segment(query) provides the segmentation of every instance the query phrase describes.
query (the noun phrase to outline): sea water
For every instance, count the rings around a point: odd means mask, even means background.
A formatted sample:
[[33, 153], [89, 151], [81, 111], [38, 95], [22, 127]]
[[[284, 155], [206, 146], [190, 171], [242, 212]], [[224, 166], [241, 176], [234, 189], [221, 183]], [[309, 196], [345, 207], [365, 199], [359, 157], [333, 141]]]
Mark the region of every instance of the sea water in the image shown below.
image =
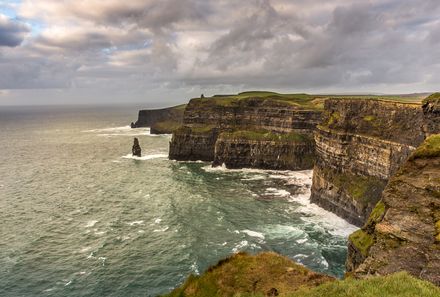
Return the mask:
[[[254, 253], [269, 251], [280, 253], [311, 269], [339, 277], [343, 275], [348, 234], [355, 230], [354, 226], [309, 202], [312, 170], [301, 171], [229, 170], [223, 167], [213, 168], [206, 162], [175, 162], [167, 159], [170, 135], [150, 135], [148, 128], [130, 129], [127, 124], [136, 118], [138, 106], [102, 107], [0, 107], [0, 296], [155, 296], [166, 293], [182, 283], [189, 274], [199, 274], [224, 257], [240, 251]], [[142, 148], [142, 157], [132, 157], [130, 153], [134, 137], [138, 137]]]

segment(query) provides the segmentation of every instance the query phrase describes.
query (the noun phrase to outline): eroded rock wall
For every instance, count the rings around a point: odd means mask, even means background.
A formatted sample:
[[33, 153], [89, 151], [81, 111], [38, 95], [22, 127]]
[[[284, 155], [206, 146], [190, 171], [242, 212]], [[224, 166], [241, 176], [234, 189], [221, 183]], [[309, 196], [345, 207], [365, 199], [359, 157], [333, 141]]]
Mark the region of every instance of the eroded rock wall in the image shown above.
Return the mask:
[[306, 110], [296, 105], [271, 99], [263, 98], [250, 98], [231, 103], [225, 97], [224, 101], [220, 100], [202, 99], [192, 99], [185, 110], [184, 117], [184, 124], [188, 126], [197, 125], [212, 125], [224, 129], [243, 129], [247, 128], [258, 129], [262, 129], [275, 132], [290, 132], [294, 130], [299, 133], [308, 133], [314, 130], [315, 126], [320, 122], [321, 112], [314, 110]]
[[389, 182], [380, 201], [373, 210], [365, 226], [350, 236], [348, 254], [346, 266], [349, 273], [357, 277], [364, 277], [372, 275], [385, 275], [404, 270], [415, 276], [429, 281], [440, 286], [440, 133], [428, 138]]
[[[274, 169], [309, 169], [313, 167], [314, 151], [314, 145], [312, 137], [316, 125], [320, 120], [321, 110], [307, 110], [295, 104], [264, 98], [249, 98], [232, 102], [226, 98], [222, 99], [192, 99], [185, 109], [183, 122], [184, 128], [175, 133], [170, 144], [170, 158], [178, 160], [196, 160], [213, 161], [216, 166], [224, 163], [230, 168], [237, 168], [248, 167]], [[271, 140], [270, 141], [247, 139], [227, 139], [227, 137], [217, 138], [222, 132], [239, 131], [260, 131], [257, 133], [281, 134], [295, 133], [308, 136], [308, 140], [295, 142]]]
[[212, 161], [214, 158], [214, 151], [215, 145], [218, 135], [218, 129], [213, 128], [206, 131], [196, 131], [195, 128], [187, 127], [182, 127], [174, 131], [170, 144], [169, 158], [173, 160], [184, 161]]
[[263, 140], [251, 140], [243, 138], [236, 138], [228, 136], [228, 133], [222, 133], [217, 140], [215, 146], [215, 155], [213, 165], [215, 166], [224, 164], [228, 168], [242, 168], [247, 167], [267, 169], [286, 170], [303, 170], [313, 168], [315, 156], [314, 142], [312, 138], [300, 141], [285, 141]]
[[325, 104], [322, 122], [317, 128], [315, 133], [316, 153], [316, 161], [313, 180], [311, 201], [359, 226], [363, 224], [378, 200], [390, 176], [394, 174], [400, 166], [423, 140], [425, 136], [423, 132], [424, 119], [423, 110], [419, 104], [407, 104], [374, 100], [344, 99], [328, 99]]

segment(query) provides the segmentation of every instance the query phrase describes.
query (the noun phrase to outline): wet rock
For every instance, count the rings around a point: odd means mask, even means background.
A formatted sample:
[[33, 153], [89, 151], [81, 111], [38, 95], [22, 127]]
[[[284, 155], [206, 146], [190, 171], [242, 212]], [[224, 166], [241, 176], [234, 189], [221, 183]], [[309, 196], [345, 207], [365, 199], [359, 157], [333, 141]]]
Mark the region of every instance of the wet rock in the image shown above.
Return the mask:
[[141, 148], [139, 144], [139, 142], [137, 138], [134, 138], [134, 141], [132, 149], [132, 155], [134, 156], [141, 157]]

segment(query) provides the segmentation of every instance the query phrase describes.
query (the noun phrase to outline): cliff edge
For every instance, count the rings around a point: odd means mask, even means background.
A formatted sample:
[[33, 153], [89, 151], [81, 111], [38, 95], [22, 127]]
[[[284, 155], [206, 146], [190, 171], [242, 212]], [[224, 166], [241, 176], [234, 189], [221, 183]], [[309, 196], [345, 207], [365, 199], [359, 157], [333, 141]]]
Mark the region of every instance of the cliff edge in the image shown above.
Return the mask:
[[440, 286], [440, 133], [429, 137], [411, 156], [394, 177], [392, 177], [383, 193], [382, 198], [375, 207], [363, 228], [352, 234], [349, 238], [349, 245], [347, 263], [347, 271], [359, 278], [374, 275], [385, 275], [404, 270], [412, 275]]
[[314, 146], [313, 133], [316, 125], [320, 120], [323, 100], [304, 94], [281, 94], [269, 92], [246, 92], [236, 95], [230, 95], [191, 99], [184, 112], [183, 126], [174, 132], [170, 145], [169, 157], [178, 161], [195, 160], [212, 161], [214, 166], [224, 164], [229, 168], [240, 168], [247, 167], [271, 169], [287, 169], [294, 170], [309, 169], [313, 168], [314, 152]]
[[138, 114], [138, 118], [136, 122], [132, 124], [132, 128], [150, 127], [150, 134], [171, 134], [182, 125], [183, 121], [183, 116], [186, 105], [179, 105], [173, 107], [158, 109], [140, 110]]
[[355, 225], [362, 226], [373, 208], [380, 198], [382, 192], [388, 180], [406, 160], [411, 153], [425, 138], [423, 127], [425, 122], [423, 110], [420, 104], [411, 104], [369, 99], [362, 100], [356, 99], [327, 99], [325, 104], [322, 122], [318, 125], [315, 133], [316, 153], [316, 162], [314, 170], [311, 201], [328, 210], [344, 218]]

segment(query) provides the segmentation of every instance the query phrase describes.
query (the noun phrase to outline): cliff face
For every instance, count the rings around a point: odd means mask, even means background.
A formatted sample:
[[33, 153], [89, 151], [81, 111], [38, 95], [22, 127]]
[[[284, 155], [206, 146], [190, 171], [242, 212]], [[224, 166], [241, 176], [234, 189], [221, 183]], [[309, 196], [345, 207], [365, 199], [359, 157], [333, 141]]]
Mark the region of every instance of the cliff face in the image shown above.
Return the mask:
[[247, 132], [237, 132], [233, 133], [221, 133], [215, 144], [214, 166], [224, 164], [228, 168], [238, 168], [249, 167], [266, 169], [287, 170], [299, 170], [313, 167], [315, 156], [314, 143], [312, 137], [308, 136], [299, 136], [300, 134], [291, 134], [275, 135], [271, 134], [274, 138], [268, 137], [264, 135], [253, 135], [249, 136]]
[[400, 170], [390, 181], [383, 193], [381, 201], [377, 204], [364, 227], [350, 236], [349, 241], [349, 252], [347, 260], [347, 271], [358, 277], [364, 277], [370, 275], [385, 275], [404, 270], [415, 276], [440, 285], [440, 133], [430, 137], [420, 146]]
[[146, 110], [140, 110], [138, 114], [138, 119], [131, 128], [147, 127], [151, 127], [151, 134], [169, 134], [182, 125], [185, 105], [182, 105], [173, 107], [160, 109]]
[[204, 127], [203, 129], [184, 126], [174, 131], [171, 141], [170, 141], [169, 158], [173, 160], [184, 161], [195, 161], [199, 160], [204, 161], [212, 161], [214, 158], [214, 147], [219, 133], [217, 129], [209, 127], [208, 128]]
[[424, 119], [422, 108], [416, 104], [407, 104], [374, 100], [330, 99], [325, 102], [325, 109], [321, 124], [317, 126], [315, 134], [316, 152], [317, 158], [314, 170], [311, 201], [359, 226], [363, 224], [374, 206], [377, 202], [389, 178], [407, 158], [417, 145], [423, 141], [424, 137], [423, 129]]
[[434, 93], [423, 101], [423, 110], [425, 118], [425, 123], [424, 130], [427, 136], [437, 133], [440, 131], [440, 93]]
[[274, 98], [251, 97], [244, 100], [239, 100], [233, 101], [227, 98], [221, 98], [192, 99], [185, 110], [184, 117], [184, 124], [189, 126], [196, 125], [212, 125], [224, 129], [244, 129], [247, 127], [254, 129], [262, 129], [275, 132], [290, 132], [294, 130], [299, 133], [307, 133], [313, 131], [315, 126], [320, 122], [320, 111], [307, 110], [298, 105], [283, 101], [279, 101]]
[[[284, 101], [275, 95], [271, 97], [251, 97], [238, 99], [234, 97], [216, 97], [200, 99], [192, 99], [185, 109], [183, 123], [185, 127], [174, 133], [170, 146], [170, 158], [178, 160], [195, 160], [214, 161], [214, 165], [220, 165], [224, 163], [227, 167], [232, 168], [252, 167], [274, 169], [309, 169], [313, 167], [314, 151], [314, 145], [311, 137], [316, 125], [320, 120], [321, 111], [317, 108], [307, 108], [293, 101]], [[294, 139], [290, 138], [292, 135], [298, 136]]]

